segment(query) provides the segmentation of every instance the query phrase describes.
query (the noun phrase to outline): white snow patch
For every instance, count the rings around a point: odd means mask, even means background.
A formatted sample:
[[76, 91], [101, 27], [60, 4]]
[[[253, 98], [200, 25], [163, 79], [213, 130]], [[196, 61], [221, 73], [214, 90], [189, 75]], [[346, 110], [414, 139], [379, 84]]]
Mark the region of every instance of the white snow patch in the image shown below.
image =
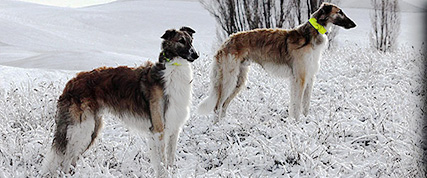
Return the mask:
[[[423, 13], [403, 12], [401, 34], [399, 38], [400, 46], [396, 51], [384, 54], [368, 49], [368, 34], [370, 29], [369, 10], [352, 8], [343, 9], [358, 25], [357, 29], [340, 31], [336, 48], [325, 53], [320, 62], [320, 68], [314, 86], [309, 116], [296, 121], [288, 118], [289, 92], [288, 80], [271, 77], [260, 66], [252, 65], [246, 89], [237, 96], [228, 109], [228, 116], [214, 125], [212, 117], [195, 114], [196, 107], [208, 92], [210, 66], [214, 52], [211, 48], [215, 42], [215, 21], [197, 2], [185, 1], [119, 1], [101, 5], [75, 9], [45, 6], [16, 1], [4, 0], [0, 2], [0, 94], [0, 177], [40, 177], [41, 163], [52, 143], [57, 100], [66, 82], [81, 70], [89, 70], [100, 66], [139, 65], [145, 60], [156, 60], [160, 51], [160, 37], [166, 29], [188, 25], [196, 30], [194, 44], [202, 56], [193, 63], [193, 99], [190, 118], [184, 126], [177, 147], [177, 177], [397, 177], [413, 177], [426, 175], [425, 160], [421, 157], [427, 146], [421, 139], [427, 128], [421, 124], [426, 113], [423, 98], [426, 94], [425, 83], [425, 53], [415, 46], [423, 47], [421, 38]], [[127, 129], [119, 120], [107, 115], [104, 128], [97, 143], [85, 153], [77, 163], [74, 177], [151, 177], [155, 174], [150, 163], [149, 150], [145, 139]], [[19, 67], [44, 69], [24, 69]]]

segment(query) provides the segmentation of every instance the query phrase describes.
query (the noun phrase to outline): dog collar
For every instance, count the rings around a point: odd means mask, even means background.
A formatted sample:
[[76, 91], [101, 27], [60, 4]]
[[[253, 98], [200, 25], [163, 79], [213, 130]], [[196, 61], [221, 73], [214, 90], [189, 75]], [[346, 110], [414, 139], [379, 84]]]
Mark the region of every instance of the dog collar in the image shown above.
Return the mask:
[[309, 21], [310, 23], [313, 27], [314, 28], [321, 34], [325, 34], [327, 31], [323, 26], [316, 22], [318, 21], [314, 18], [310, 18]]
[[[171, 62], [171, 59], [167, 58], [164, 52], [162, 53], [167, 62]], [[180, 66], [182, 65], [176, 62], [175, 62], [173, 63], [172, 64], [172, 65], [176, 66]]]

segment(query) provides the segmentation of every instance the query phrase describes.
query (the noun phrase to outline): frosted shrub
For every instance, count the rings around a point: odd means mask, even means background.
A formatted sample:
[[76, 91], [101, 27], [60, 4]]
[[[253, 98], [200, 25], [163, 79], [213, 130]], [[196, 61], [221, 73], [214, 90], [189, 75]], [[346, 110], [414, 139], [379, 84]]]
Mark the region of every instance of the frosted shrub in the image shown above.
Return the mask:
[[371, 36], [371, 46], [376, 49], [380, 51], [386, 52], [396, 48], [397, 44], [397, 38], [400, 32], [400, 18], [399, 5], [398, 0], [371, 0], [371, 4], [373, 5], [374, 9], [371, 15], [372, 30], [370, 34]]
[[[177, 177], [282, 177], [287, 175], [294, 177], [411, 177], [427, 174], [422, 159], [423, 148], [422, 134], [423, 100], [426, 92], [423, 86], [425, 66], [421, 52], [406, 48], [397, 48], [393, 53], [380, 53], [374, 50], [355, 47], [345, 47], [324, 53], [314, 87], [309, 116], [296, 121], [288, 118], [289, 92], [288, 80], [273, 78], [257, 65], [252, 65], [246, 89], [231, 103], [227, 117], [215, 124], [212, 116], [200, 116], [195, 113], [196, 107], [208, 90], [209, 76], [206, 72], [210, 65], [212, 56], [202, 55], [194, 65], [193, 96], [192, 115], [180, 135], [177, 151]], [[9, 89], [0, 88], [0, 176], [9, 177], [37, 177], [45, 154], [52, 141], [56, 108], [56, 100], [66, 82], [24, 82], [12, 85]], [[84, 153], [78, 162], [74, 177], [149, 177], [153, 175], [145, 139], [124, 127], [118, 120], [106, 114], [104, 129], [100, 138], [91, 149]], [[69, 79], [59, 78], [51, 81], [66, 81]]]

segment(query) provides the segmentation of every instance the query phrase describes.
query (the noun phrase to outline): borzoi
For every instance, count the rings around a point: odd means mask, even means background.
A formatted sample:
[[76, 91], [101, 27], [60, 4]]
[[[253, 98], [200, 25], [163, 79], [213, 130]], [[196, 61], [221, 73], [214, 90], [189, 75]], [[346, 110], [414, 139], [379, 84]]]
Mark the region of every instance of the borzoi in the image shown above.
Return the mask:
[[318, 70], [319, 66], [319, 60], [322, 53], [327, 45], [328, 40], [325, 34], [333, 24], [343, 27], [347, 29], [353, 28], [357, 25], [346, 16], [340, 8], [335, 5], [327, 3], [323, 3], [316, 12], [313, 13], [309, 21], [293, 29], [259, 29], [237, 33], [232, 35], [225, 41], [217, 52], [212, 65], [211, 80], [211, 86], [208, 97], [199, 105], [198, 112], [204, 114], [214, 111], [217, 119], [225, 116], [227, 108], [234, 97], [238, 94], [245, 84], [247, 77], [250, 63], [255, 62], [259, 64], [268, 72], [279, 77], [287, 77], [291, 76], [291, 93], [290, 116], [294, 118], [298, 119], [302, 109], [303, 114], [307, 116], [309, 109], [310, 100], [315, 74]]
[[172, 29], [166, 31], [162, 37], [163, 41], [161, 46], [162, 50], [159, 57], [159, 61], [155, 64], [148, 62], [144, 65], [136, 68], [123, 67], [111, 68], [102, 67], [88, 72], [81, 72], [67, 83], [57, 103], [56, 128], [51, 150], [44, 163], [45, 172], [54, 172], [60, 167], [65, 172], [70, 171], [71, 165], [75, 167], [79, 156], [93, 144], [102, 126], [102, 111], [107, 110], [121, 118], [125, 124], [150, 135], [148, 140], [151, 152], [151, 160], [158, 177], [163, 177], [167, 174], [167, 170], [174, 166], [176, 146], [179, 134], [183, 125], [189, 117], [191, 99], [192, 77], [192, 71], [190, 63], [199, 57], [192, 44], [194, 30], [188, 27], [183, 27], [178, 30]]

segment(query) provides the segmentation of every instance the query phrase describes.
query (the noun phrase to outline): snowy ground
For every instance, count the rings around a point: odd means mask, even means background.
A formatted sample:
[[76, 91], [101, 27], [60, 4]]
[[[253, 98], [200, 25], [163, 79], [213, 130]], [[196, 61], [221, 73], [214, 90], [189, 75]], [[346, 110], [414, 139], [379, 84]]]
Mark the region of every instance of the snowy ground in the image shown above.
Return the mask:
[[[288, 118], [289, 88], [287, 81], [270, 77], [258, 65], [252, 65], [246, 90], [241, 93], [230, 106], [227, 117], [216, 124], [210, 116], [200, 116], [193, 112], [180, 136], [177, 153], [177, 177], [184, 177], [426, 177], [425, 160], [421, 157], [426, 144], [422, 142], [422, 136], [427, 130], [422, 124], [425, 90], [425, 54], [417, 48], [423, 42], [414, 32], [422, 32], [417, 18], [422, 18], [421, 13], [402, 13], [402, 24], [413, 28], [403, 29], [400, 37], [401, 45], [394, 53], [382, 54], [368, 48], [368, 35], [369, 29], [368, 10], [358, 9], [348, 9], [344, 11], [360, 25], [354, 30], [339, 32], [338, 46], [324, 54], [314, 88], [309, 116], [296, 121]], [[0, 177], [39, 177], [38, 170], [52, 139], [56, 101], [66, 82], [80, 70], [88, 70], [98, 66], [137, 65], [144, 60], [157, 58], [161, 36], [165, 29], [187, 25], [196, 29], [195, 46], [202, 54], [200, 59], [194, 62], [194, 72], [193, 111], [207, 92], [208, 76], [215, 37], [215, 22], [197, 2], [169, 1], [121, 1], [103, 5], [77, 9], [49, 7], [8, 0], [0, 1]], [[145, 140], [123, 126], [120, 121], [110, 116], [106, 116], [102, 137], [83, 157], [78, 163], [75, 177], [153, 177], [153, 172], [149, 162], [147, 145]]]

